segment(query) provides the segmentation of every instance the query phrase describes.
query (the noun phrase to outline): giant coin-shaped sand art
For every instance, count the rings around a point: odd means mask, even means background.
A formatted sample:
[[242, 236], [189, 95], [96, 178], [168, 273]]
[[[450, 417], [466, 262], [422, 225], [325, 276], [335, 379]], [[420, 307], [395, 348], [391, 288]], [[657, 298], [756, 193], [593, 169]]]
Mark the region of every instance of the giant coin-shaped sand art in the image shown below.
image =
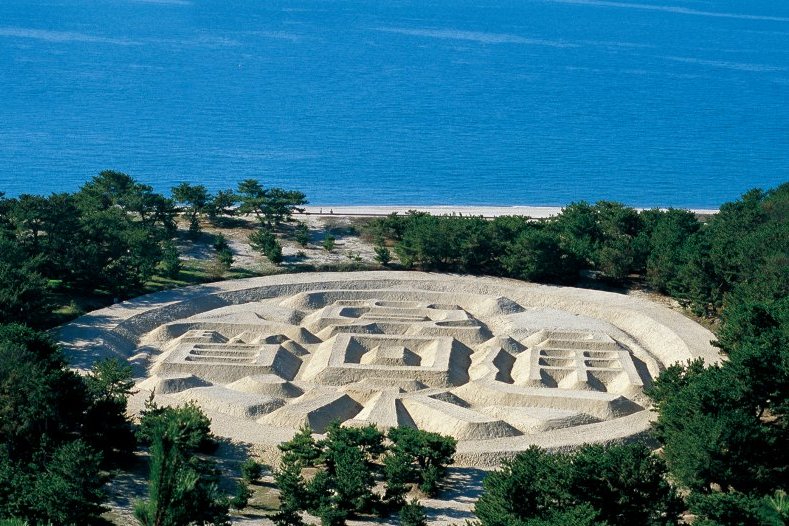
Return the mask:
[[647, 430], [651, 413], [643, 389], [668, 364], [701, 356], [710, 361], [717, 360], [711, 333], [679, 314], [645, 300], [603, 292], [528, 284], [512, 280], [402, 272], [362, 272], [289, 275], [227, 282], [155, 294], [94, 312], [63, 328], [60, 337], [74, 366], [87, 368], [99, 356], [116, 355], [136, 364], [142, 396], [152, 391], [161, 403], [197, 402], [213, 418], [215, 433], [268, 445], [288, 438], [304, 423], [320, 434], [332, 420], [348, 425], [410, 426], [451, 435], [459, 439], [457, 462], [486, 466], [533, 444], [555, 449], [584, 443], [627, 439]]

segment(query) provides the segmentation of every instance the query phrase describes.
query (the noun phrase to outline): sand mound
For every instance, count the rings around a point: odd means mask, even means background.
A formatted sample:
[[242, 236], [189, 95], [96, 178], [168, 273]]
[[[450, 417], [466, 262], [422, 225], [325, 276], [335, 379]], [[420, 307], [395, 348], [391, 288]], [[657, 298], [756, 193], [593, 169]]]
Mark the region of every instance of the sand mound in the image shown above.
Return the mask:
[[228, 388], [235, 391], [251, 394], [265, 395], [276, 398], [294, 398], [303, 395], [303, 390], [286, 380], [276, 375], [271, 374], [261, 375], [247, 376], [240, 379], [227, 385]]
[[285, 404], [284, 400], [276, 398], [239, 392], [222, 386], [212, 386], [208, 387], [199, 387], [180, 392], [178, 396], [181, 400], [194, 402], [207, 410], [220, 412], [247, 419], [255, 418], [271, 412]]
[[175, 374], [167, 376], [152, 376], [137, 384], [138, 388], [148, 391], [154, 391], [158, 394], [168, 394], [177, 393], [189, 389], [199, 387], [204, 387], [211, 384], [189, 373], [182, 374]]

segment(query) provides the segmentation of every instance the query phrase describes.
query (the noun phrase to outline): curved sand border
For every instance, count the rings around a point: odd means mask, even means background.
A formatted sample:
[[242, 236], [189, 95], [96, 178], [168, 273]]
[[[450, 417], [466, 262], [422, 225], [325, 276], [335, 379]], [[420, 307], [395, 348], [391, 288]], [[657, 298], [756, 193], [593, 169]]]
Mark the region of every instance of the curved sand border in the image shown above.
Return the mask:
[[[625, 440], [647, 431], [651, 417], [639, 388], [667, 365], [702, 356], [708, 363], [720, 360], [709, 331], [674, 311], [643, 299], [599, 291], [531, 284], [509, 279], [406, 272], [370, 272], [297, 274], [222, 282], [152, 294], [88, 314], [60, 329], [58, 337], [73, 367], [84, 370], [101, 357], [115, 356], [132, 362], [142, 390], [161, 384], [199, 401], [213, 419], [215, 433], [253, 443], [270, 444], [291, 437], [295, 429], [281, 426], [302, 418], [321, 426], [337, 416], [351, 424], [355, 421], [413, 425], [450, 432], [459, 438], [457, 462], [462, 465], [489, 466], [533, 444], [554, 450], [586, 443]], [[188, 328], [205, 327], [208, 320], [224, 332], [239, 327], [260, 327], [286, 340], [267, 373], [281, 374], [277, 361], [287, 354], [286, 367], [295, 384], [286, 388], [302, 398], [284, 399], [262, 394], [283, 391], [286, 384], [250, 388], [251, 381], [233, 377], [214, 386], [186, 375], [146, 379], [164, 360]], [[607, 335], [626, 347], [641, 366], [625, 387], [617, 379], [606, 386], [623, 396], [587, 391], [575, 384], [570, 391], [529, 383], [528, 361], [514, 358], [545, 334], [559, 335], [578, 330]], [[334, 303], [362, 305], [352, 298], [385, 297], [373, 307], [385, 315], [377, 323], [382, 326], [406, 312], [417, 320], [425, 307], [438, 308], [447, 321], [433, 323], [417, 337], [359, 336], [358, 344], [335, 332], [346, 330], [328, 325], [317, 340], [306, 328], [287, 325], [300, 317], [316, 331], [323, 326], [318, 307]], [[422, 363], [421, 378], [386, 379], [387, 385], [370, 385], [380, 381], [364, 371], [397, 363], [398, 355], [410, 365]], [[337, 362], [337, 346], [375, 345], [378, 337], [389, 342], [348, 366]], [[515, 415], [535, 398], [545, 399], [549, 409], [530, 408], [520, 421]], [[523, 388], [497, 381], [501, 374], [521, 377]], [[487, 327], [477, 328], [460, 319], [466, 310], [473, 319], [485, 320]], [[307, 370], [322, 383], [317, 386], [301, 377]], [[249, 325], [251, 309], [267, 318]], [[428, 383], [448, 382], [449, 389], [429, 388]], [[502, 369], [501, 360], [520, 363], [525, 372], [510, 364]], [[326, 364], [317, 366], [310, 360], [321, 355]], [[429, 389], [405, 395], [396, 394], [424, 387]], [[299, 359], [307, 364], [295, 376]], [[419, 306], [416, 300], [440, 302]], [[270, 381], [253, 374], [257, 383]], [[457, 401], [472, 400], [470, 408]], [[184, 401], [174, 393], [172, 403]], [[597, 345], [615, 345], [601, 340]]]

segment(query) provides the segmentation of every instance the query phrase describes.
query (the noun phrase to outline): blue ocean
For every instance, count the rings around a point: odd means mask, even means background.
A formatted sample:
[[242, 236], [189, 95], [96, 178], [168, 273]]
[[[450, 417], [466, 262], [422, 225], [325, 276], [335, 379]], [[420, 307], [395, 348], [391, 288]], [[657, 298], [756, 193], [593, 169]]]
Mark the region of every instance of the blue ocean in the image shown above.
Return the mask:
[[10, 195], [72, 191], [103, 169], [121, 170], [165, 193], [180, 181], [200, 182], [213, 190], [231, 187], [244, 178], [257, 178], [265, 184], [303, 190], [315, 205], [365, 204], [560, 205], [577, 200], [618, 200], [634, 206], [716, 207], [753, 187], [769, 188], [789, 180], [789, 2], [770, 0], [5, 0], [0, 3], [0, 190]]

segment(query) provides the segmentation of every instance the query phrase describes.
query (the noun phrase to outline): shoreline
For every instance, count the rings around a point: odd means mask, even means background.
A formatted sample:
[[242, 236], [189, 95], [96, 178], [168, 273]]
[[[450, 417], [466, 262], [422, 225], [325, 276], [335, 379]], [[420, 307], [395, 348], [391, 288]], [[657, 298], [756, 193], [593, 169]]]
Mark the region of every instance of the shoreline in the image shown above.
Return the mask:
[[[411, 210], [428, 213], [432, 215], [449, 215], [454, 214], [466, 216], [482, 216], [486, 218], [490, 218], [509, 215], [524, 216], [535, 218], [548, 218], [559, 214], [563, 208], [559, 206], [476, 206], [452, 205], [418, 206], [368, 205], [358, 205], [354, 206], [305, 206], [303, 213], [296, 215], [373, 217], [384, 216], [394, 213], [402, 215]], [[688, 209], [677, 207], [679, 209], [688, 210], [699, 215], [712, 215], [717, 213], [719, 209]], [[639, 211], [648, 210], [652, 208], [634, 208]], [[668, 208], [660, 208], [664, 210]]]

